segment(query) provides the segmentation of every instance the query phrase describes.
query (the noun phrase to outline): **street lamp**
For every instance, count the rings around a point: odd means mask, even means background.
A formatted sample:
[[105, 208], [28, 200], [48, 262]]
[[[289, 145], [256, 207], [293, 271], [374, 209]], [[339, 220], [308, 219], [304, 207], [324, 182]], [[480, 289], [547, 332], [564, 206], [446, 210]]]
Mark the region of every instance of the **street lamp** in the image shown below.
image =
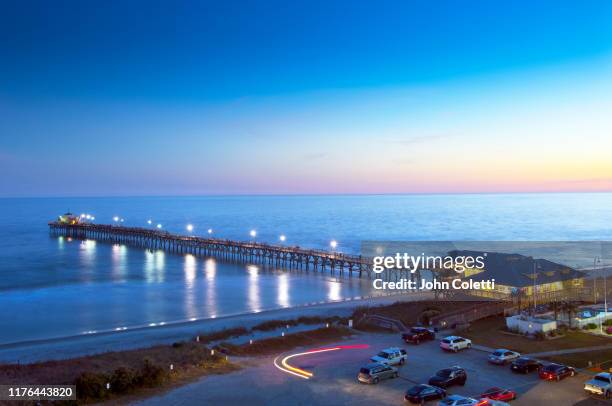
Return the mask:
[[210, 227], [207, 231], [209, 235], [213, 233], [213, 229], [211, 228]]
[[533, 289], [532, 293], [533, 297], [533, 306], [534, 306], [533, 311], [533, 315], [535, 318], [536, 308], [536, 292], [535, 294], [536, 288], [536, 263], [534, 259], [533, 270]]
[[250, 234], [251, 237], [254, 238], [257, 236], [257, 231], [254, 229], [252, 229], [249, 234]]
[[157, 226], [155, 226], [159, 229], [160, 229], [162, 228], [162, 224], [157, 224]]
[[193, 232], [194, 226], [191, 224], [187, 224], [186, 229], [189, 233]]
[[331, 240], [330, 243], [330, 248], [331, 246], [332, 250], [335, 250], [336, 249], [338, 244], [336, 240]]
[[282, 233], [279, 237], [279, 239], [281, 242], [285, 242], [286, 240], [286, 236], [283, 234]]
[[150, 218], [148, 221], [147, 219], [147, 224], [150, 225], [152, 224], [152, 220]]
[[607, 298], [607, 286], [606, 288], [607, 280], [607, 267], [603, 267], [602, 270], [602, 271], [606, 272], [604, 274], [604, 307], [606, 318], [607, 316], [608, 311]]
[[597, 273], [596, 275], [597, 264], [601, 262], [600, 258], [601, 257], [597, 256], [593, 258], [593, 280], [594, 300], [594, 304], [597, 304], [597, 294], [596, 285]]
[[114, 216], [113, 219], [114, 222], [119, 222], [120, 218], [118, 216]]

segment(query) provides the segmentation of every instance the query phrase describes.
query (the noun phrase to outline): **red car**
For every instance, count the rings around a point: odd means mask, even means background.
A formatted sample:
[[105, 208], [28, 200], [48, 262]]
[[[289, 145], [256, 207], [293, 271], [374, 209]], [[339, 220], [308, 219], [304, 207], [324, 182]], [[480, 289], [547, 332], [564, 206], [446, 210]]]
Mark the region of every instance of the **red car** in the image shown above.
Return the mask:
[[516, 392], [508, 389], [504, 389], [497, 387], [493, 387], [486, 390], [480, 397], [483, 398], [488, 398], [493, 400], [502, 401], [510, 401], [516, 399]]

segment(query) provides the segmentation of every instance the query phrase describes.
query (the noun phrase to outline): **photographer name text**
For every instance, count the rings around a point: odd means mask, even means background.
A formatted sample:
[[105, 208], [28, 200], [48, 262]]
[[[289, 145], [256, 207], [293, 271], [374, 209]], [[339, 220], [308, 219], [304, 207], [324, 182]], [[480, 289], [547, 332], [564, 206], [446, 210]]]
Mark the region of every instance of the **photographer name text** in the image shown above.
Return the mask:
[[495, 279], [477, 281], [471, 280], [464, 280], [456, 278], [451, 281], [441, 281], [437, 279], [430, 280], [422, 279], [418, 281], [406, 279], [405, 278], [397, 281], [384, 281], [381, 279], [375, 279], [373, 282], [373, 287], [378, 290], [448, 290], [452, 289], [459, 290], [471, 290], [478, 289], [493, 290], [495, 287]]

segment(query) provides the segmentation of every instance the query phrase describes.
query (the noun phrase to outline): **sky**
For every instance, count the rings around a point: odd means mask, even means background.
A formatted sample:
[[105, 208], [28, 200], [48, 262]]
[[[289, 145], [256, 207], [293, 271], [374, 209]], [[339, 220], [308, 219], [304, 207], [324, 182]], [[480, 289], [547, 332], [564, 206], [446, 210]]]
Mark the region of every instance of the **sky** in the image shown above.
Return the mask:
[[94, 1], [40, 1], [3, 2], [0, 26], [0, 196], [62, 196], [383, 193], [464, 193], [612, 191], [612, 2], [606, 1], [332, 1]]

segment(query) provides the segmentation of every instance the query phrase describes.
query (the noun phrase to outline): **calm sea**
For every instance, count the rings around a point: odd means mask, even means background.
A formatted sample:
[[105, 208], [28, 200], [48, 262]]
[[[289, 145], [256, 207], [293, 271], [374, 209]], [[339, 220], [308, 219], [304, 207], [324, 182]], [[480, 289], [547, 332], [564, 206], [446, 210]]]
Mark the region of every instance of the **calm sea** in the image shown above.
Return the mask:
[[369, 284], [362, 281], [310, 274], [261, 269], [255, 266], [227, 264], [189, 256], [177, 256], [91, 241], [82, 242], [49, 237], [47, 222], [67, 211], [93, 214], [97, 223], [112, 223], [114, 215], [124, 218], [124, 225], [146, 226], [149, 219], [171, 232], [185, 232], [186, 224], [194, 224], [194, 234], [206, 235], [210, 227], [216, 237], [248, 240], [250, 230], [256, 230], [258, 241], [278, 242], [280, 234], [286, 235], [286, 244], [328, 249], [330, 240], [337, 240], [339, 252], [358, 252], [361, 240], [587, 240], [612, 239], [612, 194], [513, 194], [506, 195], [309, 196], [100, 198], [0, 199], [0, 344], [132, 327], [288, 307], [306, 303], [337, 300], [369, 294]]

